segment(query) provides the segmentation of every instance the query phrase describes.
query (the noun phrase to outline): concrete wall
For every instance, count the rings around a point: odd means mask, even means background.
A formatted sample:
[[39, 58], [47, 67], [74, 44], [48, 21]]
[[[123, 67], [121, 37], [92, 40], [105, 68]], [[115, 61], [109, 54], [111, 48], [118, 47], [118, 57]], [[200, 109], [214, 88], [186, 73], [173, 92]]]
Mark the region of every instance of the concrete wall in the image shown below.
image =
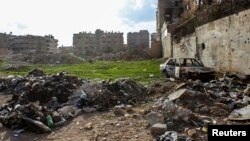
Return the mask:
[[219, 70], [226, 70], [236, 72], [240, 72], [246, 74], [250, 74], [250, 10], [247, 10], [215, 21], [200, 27], [196, 29], [197, 43], [199, 45], [203, 44], [203, 49], [202, 46], [199, 50], [200, 56], [205, 65], [216, 68]]
[[168, 33], [167, 29], [166, 24], [165, 22], [164, 24], [161, 31], [162, 48], [162, 54], [164, 55], [161, 55], [165, 58], [173, 57], [172, 56], [171, 41], [171, 35], [172, 34]]
[[[196, 28], [196, 32], [192, 34], [181, 39], [180, 42], [173, 42], [173, 57], [199, 57], [206, 66], [212, 67], [220, 71], [227, 71], [238, 72], [250, 75], [250, 10], [246, 10], [237, 14], [232, 15], [212, 22]], [[163, 49], [163, 56], [169, 56], [171, 49], [170, 43], [172, 43], [167, 39], [171, 37], [162, 37]]]
[[196, 38], [195, 33], [193, 34], [188, 36], [181, 39], [182, 40], [178, 43], [173, 43], [173, 48], [174, 48], [173, 52], [173, 56], [178, 57], [186, 57], [195, 58], [196, 50]]

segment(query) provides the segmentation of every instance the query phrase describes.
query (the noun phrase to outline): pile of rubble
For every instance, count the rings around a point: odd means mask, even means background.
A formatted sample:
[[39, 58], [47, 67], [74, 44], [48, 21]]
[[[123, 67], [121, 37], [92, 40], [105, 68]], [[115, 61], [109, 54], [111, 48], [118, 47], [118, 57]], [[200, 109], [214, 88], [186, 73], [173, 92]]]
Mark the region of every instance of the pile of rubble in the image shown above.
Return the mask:
[[78, 64], [83, 62], [85, 60], [72, 54], [61, 54], [55, 53], [53, 54], [37, 54], [33, 56], [32, 57], [30, 61], [31, 63], [36, 64]]
[[3, 125], [12, 129], [26, 129], [37, 133], [49, 132], [55, 127], [63, 125], [69, 120], [82, 113], [97, 110], [108, 110], [117, 105], [135, 105], [145, 98], [146, 91], [145, 87], [129, 79], [121, 79], [114, 82], [104, 81], [96, 83], [72, 76], [68, 76], [65, 72], [61, 72], [55, 75], [47, 75], [41, 70], [35, 69], [26, 76], [10, 76], [0, 79], [0, 89], [3, 93], [12, 94], [12, 98], [7, 104], [0, 106], [0, 121]]
[[[12, 99], [6, 104], [0, 107], [0, 121], [3, 125], [12, 129], [20, 129], [17, 131], [28, 130], [39, 133], [50, 132], [54, 128], [63, 125], [78, 115], [87, 112], [96, 111], [108, 111], [112, 109], [115, 115], [128, 117], [133, 105], [136, 105], [147, 101], [150, 95], [152, 99], [158, 97], [153, 103], [152, 107], [143, 112], [144, 116], [137, 116], [147, 120], [151, 134], [159, 141], [167, 141], [184, 140], [188, 141], [197, 140], [206, 140], [207, 132], [207, 126], [211, 124], [248, 124], [247, 122], [250, 118], [250, 81], [245, 77], [239, 77], [232, 75], [226, 75], [220, 79], [207, 82], [195, 81], [182, 81], [169, 78], [164, 82], [158, 82], [153, 84], [147, 88], [140, 84], [130, 79], [119, 79], [115, 81], [91, 81], [67, 75], [64, 71], [54, 75], [47, 75], [41, 70], [35, 69], [26, 76], [10, 76], [0, 79], [0, 91], [4, 93], [12, 95]], [[131, 117], [135, 117], [138, 115], [133, 115]]]
[[147, 91], [146, 93], [146, 88], [142, 85], [130, 79], [119, 79], [114, 82], [104, 81], [100, 81], [102, 82], [92, 84], [90, 83], [84, 83], [81, 88], [82, 89], [88, 94], [89, 98], [91, 101], [91, 105], [93, 105], [97, 108], [101, 110], [102, 109], [106, 110], [113, 107], [117, 105], [125, 104], [126, 105], [136, 105], [136, 104], [141, 102], [141, 101], [145, 100]]
[[95, 57], [93, 60], [137, 60], [150, 59], [151, 57], [147, 52], [142, 49], [133, 48], [129, 48], [131, 49], [128, 49], [124, 51], [120, 51], [116, 53], [109, 53], [103, 54], [100, 56]]
[[152, 135], [157, 137], [159, 141], [173, 141], [177, 139], [194, 140], [206, 140], [207, 126], [210, 124], [234, 124], [238, 121], [247, 121], [239, 124], [248, 124], [247, 122], [250, 118], [250, 83], [249, 79], [236, 77], [236, 76], [225, 75], [224, 77], [217, 80], [213, 80], [209, 82], [201, 82], [200, 80], [183, 82], [180, 81], [170, 80], [162, 84], [158, 83], [153, 84], [149, 90], [149, 94], [159, 93], [164, 94], [161, 98], [157, 99], [146, 118], [151, 126], [150, 128]]
[[17, 65], [24, 64], [76, 64], [81, 63], [85, 60], [72, 54], [68, 54], [48, 53], [41, 53], [39, 54], [16, 54], [9, 56], [5, 58], [6, 62], [7, 62], [10, 64], [19, 64]]

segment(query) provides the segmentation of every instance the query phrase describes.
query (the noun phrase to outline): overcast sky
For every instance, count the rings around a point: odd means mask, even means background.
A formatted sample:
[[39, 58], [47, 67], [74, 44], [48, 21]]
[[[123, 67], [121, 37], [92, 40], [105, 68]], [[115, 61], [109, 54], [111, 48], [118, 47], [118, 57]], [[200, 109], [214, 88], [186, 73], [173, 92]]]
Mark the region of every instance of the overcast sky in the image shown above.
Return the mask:
[[96, 28], [109, 31], [119, 31], [124, 32], [124, 37], [126, 41], [126, 33], [130, 31], [134, 32], [143, 29], [149, 30], [150, 33], [155, 32], [156, 25], [155, 18], [156, 4], [157, 0], [0, 0], [1, 5], [0, 12], [0, 32], [4, 32], [8, 33], [11, 32], [16, 35], [24, 35], [28, 34], [45, 36], [44, 35], [52, 34], [55, 38], [59, 39], [59, 45], [67, 46], [72, 45], [73, 34], [83, 31], [94, 32]]

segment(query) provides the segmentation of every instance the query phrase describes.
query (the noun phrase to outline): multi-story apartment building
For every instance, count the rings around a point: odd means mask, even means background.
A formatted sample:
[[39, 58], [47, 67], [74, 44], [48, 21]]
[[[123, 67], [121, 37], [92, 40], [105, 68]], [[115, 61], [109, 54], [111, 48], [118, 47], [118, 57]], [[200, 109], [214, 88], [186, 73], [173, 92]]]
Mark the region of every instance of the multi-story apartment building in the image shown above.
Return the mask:
[[89, 54], [95, 52], [95, 49], [96, 51], [98, 47], [96, 39], [96, 35], [92, 33], [82, 32], [78, 33], [80, 34], [74, 34], [73, 39], [73, 46], [75, 50], [75, 53], [80, 55], [84, 55]]
[[127, 35], [127, 41], [128, 47], [135, 47], [144, 48], [148, 48], [149, 46], [149, 32], [146, 30], [141, 30], [138, 32], [129, 32]]
[[11, 36], [10, 39], [10, 43], [9, 48], [14, 54], [17, 53], [33, 53], [38, 52], [36, 53], [43, 52], [54, 52], [57, 48], [57, 44], [58, 40], [54, 39], [54, 38], [52, 35], [44, 36], [24, 35], [26, 36]]
[[118, 33], [109, 32], [104, 34], [100, 37], [100, 49], [104, 52], [106, 53], [112, 51], [116, 49], [122, 48], [123, 46], [123, 34], [119, 33]]
[[117, 32], [105, 32], [99, 29], [98, 29], [93, 33], [82, 32], [73, 35], [73, 46], [75, 50], [76, 54], [83, 55], [91, 56], [92, 55], [97, 55], [97, 54], [110, 52], [118, 48], [122, 48], [124, 46], [123, 43], [123, 33]]
[[9, 40], [10, 34], [2, 33], [0, 33], [0, 56], [4, 56], [4, 55], [8, 54]]
[[0, 54], [7, 54], [8, 52], [16, 54], [17, 53], [30, 53], [49, 52], [55, 52], [57, 49], [57, 44], [58, 40], [56, 39], [51, 35], [42, 36], [26, 35], [18, 36], [9, 34], [1, 33], [0, 34]]

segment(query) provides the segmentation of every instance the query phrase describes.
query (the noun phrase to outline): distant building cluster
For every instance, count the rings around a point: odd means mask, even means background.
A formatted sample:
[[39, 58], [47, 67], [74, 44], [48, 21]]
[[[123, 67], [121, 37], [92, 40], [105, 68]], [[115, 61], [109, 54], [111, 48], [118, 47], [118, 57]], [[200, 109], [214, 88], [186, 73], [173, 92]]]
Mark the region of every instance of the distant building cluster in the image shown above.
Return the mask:
[[48, 52], [54, 52], [57, 50], [58, 40], [53, 37], [52, 35], [40, 36], [28, 35], [18, 36], [4, 33], [0, 33], [0, 55], [4, 55], [10, 53], [16, 54], [19, 53], [29, 53]]
[[[58, 40], [51, 35], [42, 36], [26, 35], [20, 35], [20, 36], [9, 34], [4, 33], [0, 33], [0, 57], [7, 54], [28, 53], [42, 53], [51, 52], [55, 53], [59, 52], [64, 53], [73, 53], [77, 55], [83, 56], [96, 56], [100, 55], [104, 53], [110, 53], [119, 51], [126, 50], [126, 47], [135, 48], [149, 48], [149, 44], [150, 40], [149, 32], [146, 30], [141, 30], [138, 32], [129, 32], [127, 35], [127, 45], [124, 44], [124, 38], [122, 32], [109, 32], [98, 29], [94, 33], [88, 32], [82, 32], [73, 34], [73, 46], [67, 47], [58, 47]], [[152, 39], [156, 40], [156, 35], [152, 33]]]
[[73, 35], [73, 46], [78, 54], [83, 55], [87, 55], [97, 53], [107, 53], [112, 51], [116, 49], [122, 48], [124, 46], [123, 39], [123, 33], [117, 32], [105, 32], [99, 29], [98, 29], [93, 33], [82, 32]]
[[146, 48], [150, 47], [149, 46], [149, 32], [146, 30], [141, 30], [138, 32], [129, 32], [127, 35], [127, 43], [128, 47]]

